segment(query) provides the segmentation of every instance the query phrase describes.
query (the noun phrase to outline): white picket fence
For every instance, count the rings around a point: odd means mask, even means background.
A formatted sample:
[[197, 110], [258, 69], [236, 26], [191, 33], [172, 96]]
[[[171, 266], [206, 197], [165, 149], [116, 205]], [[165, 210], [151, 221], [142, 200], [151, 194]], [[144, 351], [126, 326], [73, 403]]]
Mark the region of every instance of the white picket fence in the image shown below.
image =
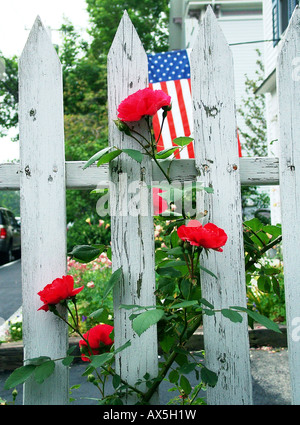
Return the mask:
[[[20, 164], [0, 164], [0, 190], [20, 189], [22, 229], [22, 267], [24, 359], [45, 355], [56, 358], [65, 356], [68, 344], [67, 328], [56, 316], [38, 311], [40, 301], [37, 292], [53, 279], [66, 273], [66, 236], [65, 189], [93, 189], [99, 184], [110, 188], [113, 270], [123, 266], [124, 280], [114, 292], [115, 342], [118, 347], [131, 338], [132, 345], [121, 353], [116, 362], [117, 372], [132, 385], [147, 372], [153, 377], [157, 374], [158, 366], [156, 327], [152, 327], [140, 337], [133, 333], [127, 311], [118, 308], [120, 304], [154, 305], [155, 295], [153, 221], [150, 213], [134, 217], [126, 213], [133, 194], [127, 194], [127, 203], [123, 193], [132, 181], [139, 181], [143, 184], [165, 179], [153, 163], [146, 159], [140, 164], [122, 155], [110, 166], [90, 167], [83, 171], [84, 162], [64, 162], [63, 99], [61, 65], [39, 16], [33, 27], [21, 57], [19, 67], [20, 92], [19, 109], [20, 131]], [[192, 86], [194, 117], [195, 160], [178, 160], [171, 166], [171, 178], [175, 181], [203, 181], [215, 189], [206, 200], [209, 220], [226, 230], [229, 238], [222, 255], [211, 253], [208, 258], [202, 257], [202, 264], [218, 276], [218, 283], [207, 274], [201, 275], [203, 296], [217, 308], [246, 305], [242, 216], [240, 185], [276, 185], [280, 182], [282, 197], [282, 221], [288, 340], [293, 404], [300, 404], [300, 342], [293, 336], [300, 317], [300, 263], [297, 258], [300, 236], [300, 186], [300, 133], [299, 118], [300, 82], [292, 78], [292, 61], [300, 52], [300, 15], [297, 7], [291, 20], [279, 58], [277, 71], [278, 81], [281, 158], [239, 158], [237, 147], [232, 55], [210, 6], [200, 26], [199, 36], [191, 56]], [[252, 395], [247, 318], [241, 323], [233, 323], [223, 317], [207, 316], [204, 322], [204, 336], [207, 366], [219, 374], [218, 384], [207, 391], [208, 404], [252, 404]], [[147, 55], [128, 16], [125, 11], [108, 56], [108, 69], [109, 141], [111, 145], [137, 149], [130, 138], [119, 132], [114, 124], [118, 104], [128, 95], [148, 85]], [[44, 384], [37, 384], [31, 379], [24, 384], [24, 404], [68, 404], [68, 368], [61, 365]], [[141, 125], [140, 132], [146, 131]]]

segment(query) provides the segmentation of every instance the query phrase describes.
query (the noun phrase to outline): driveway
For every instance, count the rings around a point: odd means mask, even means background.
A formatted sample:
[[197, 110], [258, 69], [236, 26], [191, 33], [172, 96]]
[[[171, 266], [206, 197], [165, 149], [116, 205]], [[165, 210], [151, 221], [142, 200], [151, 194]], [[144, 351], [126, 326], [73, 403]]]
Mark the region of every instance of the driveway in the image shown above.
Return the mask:
[[20, 259], [0, 266], [0, 325], [17, 311], [21, 307], [22, 303], [21, 273], [21, 260]]

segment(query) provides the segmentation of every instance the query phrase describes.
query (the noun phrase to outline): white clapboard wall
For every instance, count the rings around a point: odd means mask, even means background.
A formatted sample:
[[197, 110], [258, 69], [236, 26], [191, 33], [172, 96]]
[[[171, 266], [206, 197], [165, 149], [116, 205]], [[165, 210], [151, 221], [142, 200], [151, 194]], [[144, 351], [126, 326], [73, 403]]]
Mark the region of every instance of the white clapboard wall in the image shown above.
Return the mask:
[[[109, 166], [83, 168], [84, 162], [65, 162], [64, 151], [62, 83], [60, 63], [41, 20], [37, 17], [20, 60], [20, 134], [21, 164], [0, 164], [0, 190], [21, 190], [23, 311], [25, 359], [47, 354], [53, 358], [62, 357], [66, 354], [68, 339], [66, 327], [53, 316], [36, 311], [40, 304], [37, 292], [56, 277], [66, 272], [66, 258], [65, 189], [89, 190], [98, 187], [110, 187], [113, 269], [123, 266], [124, 276], [114, 293], [115, 322], [115, 342], [118, 347], [129, 339], [133, 341], [132, 347], [123, 351], [117, 363], [118, 371], [126, 381], [133, 383], [147, 372], [154, 377], [158, 369], [156, 327], [152, 327], [141, 339], [133, 333], [127, 314], [117, 307], [122, 303], [152, 305], [155, 301], [153, 222], [150, 214], [134, 216], [126, 213], [134, 201], [126, 192], [126, 186], [137, 178], [145, 200], [143, 207], [147, 214], [152, 210], [146, 186], [152, 181], [164, 180], [156, 166], [146, 159], [140, 164], [122, 155]], [[211, 253], [208, 259], [203, 258], [204, 265], [218, 275], [218, 282], [202, 275], [203, 295], [218, 308], [246, 304], [240, 185], [281, 185], [282, 201], [282, 218], [288, 336], [293, 403], [300, 404], [300, 343], [295, 336], [295, 326], [300, 324], [300, 271], [297, 256], [299, 239], [300, 179], [299, 78], [292, 73], [293, 58], [299, 56], [299, 9], [296, 8], [286, 33], [278, 63], [278, 80], [281, 158], [238, 158], [236, 148], [232, 56], [212, 10], [209, 6], [191, 56], [195, 138], [195, 160], [176, 160], [171, 168], [171, 178], [175, 181], [203, 181], [214, 188], [214, 193], [203, 201], [211, 220], [226, 230], [229, 238], [223, 253]], [[252, 404], [248, 333], [245, 319], [242, 324], [232, 323], [225, 318], [207, 317], [204, 323], [204, 339], [208, 366], [218, 372], [219, 380], [215, 388], [210, 388], [207, 395], [209, 404]], [[120, 134], [112, 124], [118, 103], [129, 94], [147, 86], [147, 73], [146, 54], [128, 16], [125, 11], [108, 56], [108, 104], [110, 117], [109, 144], [126, 148], [137, 147], [125, 136]], [[68, 399], [68, 368], [57, 368], [57, 373], [38, 387], [32, 380], [25, 383], [24, 404], [66, 404]], [[127, 181], [120, 177], [122, 170], [127, 172]], [[152, 401], [157, 404], [157, 393]], [[141, 124], [139, 131], [146, 131]]]

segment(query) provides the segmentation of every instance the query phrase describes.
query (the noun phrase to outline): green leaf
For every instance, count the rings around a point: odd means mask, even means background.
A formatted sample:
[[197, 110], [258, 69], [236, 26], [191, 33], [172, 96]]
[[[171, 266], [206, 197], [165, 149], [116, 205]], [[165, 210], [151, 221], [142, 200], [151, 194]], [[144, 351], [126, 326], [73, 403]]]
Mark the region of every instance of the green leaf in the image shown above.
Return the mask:
[[113, 377], [113, 380], [112, 381], [114, 389], [117, 389], [121, 382], [121, 377], [119, 375], [115, 374]]
[[255, 232], [259, 231], [260, 230], [264, 227], [263, 223], [257, 218], [253, 218], [253, 219], [245, 221], [244, 224], [245, 225], [250, 228]]
[[73, 250], [68, 254], [73, 257], [79, 262], [87, 263], [92, 261], [99, 257], [102, 251], [98, 248], [88, 245], [78, 245], [73, 248]]
[[170, 255], [178, 256], [183, 254], [183, 248], [181, 246], [177, 246], [177, 247], [171, 249], [167, 251], [167, 254]]
[[169, 373], [168, 378], [170, 382], [175, 384], [175, 382], [176, 384], [179, 378], [179, 372], [178, 374], [177, 370], [173, 370]]
[[209, 309], [214, 309], [214, 306], [204, 298], [200, 298], [202, 299], [199, 299], [199, 303], [200, 303], [206, 306], [207, 307], [211, 308]]
[[281, 226], [270, 225], [266, 225], [263, 227], [263, 231], [270, 234], [275, 238], [281, 235], [282, 234], [281, 227]]
[[184, 392], [184, 393], [188, 395], [191, 392], [192, 388], [188, 379], [183, 375], [182, 375], [180, 379], [180, 386]]
[[95, 154], [87, 161], [83, 168], [84, 169], [85, 169], [101, 158], [105, 153], [109, 152], [112, 148], [110, 147], [106, 147]]
[[214, 310], [210, 310], [206, 309], [203, 308], [202, 310], [204, 314], [209, 315], [207, 316], [212, 316], [216, 313], [215, 312]]
[[149, 328], [153, 325], [157, 323], [164, 315], [164, 311], [161, 309], [155, 309], [151, 310], [148, 310], [142, 313], [137, 317], [133, 320], [132, 325], [133, 329], [139, 336]]
[[207, 385], [211, 387], [213, 387], [217, 384], [218, 378], [217, 374], [204, 366], [202, 366], [201, 371], [201, 378], [203, 382]]
[[245, 312], [255, 321], [261, 324], [267, 328], [272, 330], [278, 333], [281, 333], [281, 331], [276, 323], [272, 321], [266, 317], [258, 313], [243, 307], [233, 306], [232, 306], [229, 308], [239, 310]]
[[258, 289], [263, 292], [267, 292], [266, 293], [270, 292], [271, 288], [271, 282], [269, 277], [264, 275], [260, 275], [257, 281], [257, 283]]
[[93, 318], [97, 320], [100, 317], [104, 310], [105, 309], [101, 308], [93, 312], [87, 317], [92, 318]]
[[217, 279], [218, 279], [216, 275], [212, 272], [206, 268], [200, 265], [199, 264], [199, 268], [213, 277]]
[[122, 275], [122, 267], [121, 267], [117, 269], [112, 275], [106, 286], [105, 291], [104, 289], [103, 299], [105, 299], [112, 290], [116, 283], [118, 283]]
[[162, 340], [160, 341], [160, 345], [163, 351], [165, 352], [169, 352], [171, 348], [174, 344], [176, 340], [176, 337], [171, 335], [165, 334]]
[[155, 155], [156, 159], [165, 159], [172, 155], [178, 148], [179, 147], [171, 147], [173, 148], [168, 148], [163, 150], [159, 152]]
[[185, 146], [192, 142], [194, 139], [190, 137], [178, 137], [174, 139], [173, 138], [173, 143], [174, 143], [179, 146]]
[[198, 363], [189, 362], [184, 364], [178, 369], [178, 372], [181, 374], [188, 374], [195, 370], [198, 365], [196, 364]]
[[198, 304], [198, 301], [196, 300], [190, 300], [192, 301], [187, 300], [185, 301], [174, 304], [172, 306], [168, 307], [172, 309], [177, 308], [187, 308]]
[[160, 267], [155, 271], [161, 276], [170, 276], [175, 278], [181, 276], [182, 274], [180, 271], [175, 269], [176, 268], [170, 267]]
[[65, 366], [69, 366], [71, 364], [75, 357], [73, 356], [67, 356], [67, 357], [63, 359], [62, 364]]
[[48, 356], [39, 356], [39, 357], [28, 359], [25, 361], [26, 365], [31, 365], [38, 366], [47, 361], [51, 360], [52, 359]]
[[233, 310], [227, 309], [221, 309], [221, 312], [223, 316], [231, 320], [232, 322], [237, 323], [239, 322], [240, 324], [243, 320], [243, 317], [237, 312]]
[[42, 365], [37, 366], [34, 372], [34, 377], [37, 383], [41, 384], [54, 372], [55, 366], [55, 362], [52, 360], [46, 362], [41, 364]]
[[124, 344], [114, 351], [114, 354], [116, 354], [122, 351], [128, 347], [131, 346], [131, 342], [130, 340], [128, 341]]
[[[98, 167], [103, 164], [109, 162], [118, 156], [122, 153], [122, 150], [118, 149], [115, 149], [114, 151], [108, 152], [101, 156], [101, 157], [97, 163], [97, 165]], [[112, 149], [111, 147], [110, 149]]]
[[67, 355], [71, 355], [73, 352], [77, 347], [77, 345], [74, 345], [70, 347], [67, 352]]
[[114, 357], [114, 354], [112, 353], [102, 353], [104, 354], [96, 355], [92, 355], [91, 358], [91, 367], [96, 368], [100, 367], [110, 360]]
[[143, 155], [140, 151], [133, 149], [123, 149], [121, 150], [136, 161], [140, 163], [141, 163], [143, 159]]
[[36, 368], [36, 366], [32, 365], [27, 365], [19, 368], [15, 369], [5, 382], [4, 389], [7, 390], [11, 389], [17, 386], [18, 385], [23, 383], [29, 378]]

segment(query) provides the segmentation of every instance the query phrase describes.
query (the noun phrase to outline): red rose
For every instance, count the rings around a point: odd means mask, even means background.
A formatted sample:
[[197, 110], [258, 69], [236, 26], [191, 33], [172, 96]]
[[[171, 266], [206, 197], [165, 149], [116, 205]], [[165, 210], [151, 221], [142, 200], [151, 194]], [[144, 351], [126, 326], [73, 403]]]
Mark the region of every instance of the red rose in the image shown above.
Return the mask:
[[74, 278], [70, 275], [66, 275], [56, 279], [50, 284], [46, 285], [43, 290], [38, 293], [42, 302], [45, 304], [37, 310], [41, 310], [48, 311], [49, 309], [49, 305], [55, 305], [62, 301], [73, 297], [81, 291], [85, 287], [75, 288], [74, 290]]
[[[110, 325], [104, 324], [100, 324], [95, 326], [88, 331], [83, 336], [86, 340], [79, 340], [79, 346], [80, 348], [84, 347], [87, 351], [86, 352], [90, 355], [95, 355], [99, 354], [104, 351], [109, 351], [110, 346], [113, 344], [113, 340], [109, 336], [112, 332], [114, 328]], [[81, 357], [83, 361], [90, 361], [90, 359], [82, 352]], [[92, 351], [92, 354], [89, 349], [90, 347]], [[87, 345], [86, 339], [89, 343]]]
[[157, 215], [162, 213], [167, 210], [168, 206], [168, 205], [165, 199], [162, 198], [159, 194], [159, 193], [163, 193], [162, 189], [158, 188], [153, 188], [153, 203], [154, 215]]
[[224, 246], [227, 240], [227, 236], [223, 229], [218, 227], [212, 223], [208, 223], [203, 226], [199, 221], [195, 220], [191, 220], [187, 226], [183, 225], [179, 227], [177, 231], [178, 235], [182, 240], [186, 240], [192, 245], [206, 248], [207, 249], [213, 249], [217, 251], [221, 252], [224, 250], [220, 247]]
[[121, 102], [118, 108], [118, 118], [122, 121], [139, 121], [142, 117], [146, 115], [151, 116], [155, 115], [157, 111], [161, 108], [165, 106], [170, 106], [171, 102], [171, 97], [166, 94], [161, 90], [153, 90], [149, 88], [145, 88], [134, 93]]

